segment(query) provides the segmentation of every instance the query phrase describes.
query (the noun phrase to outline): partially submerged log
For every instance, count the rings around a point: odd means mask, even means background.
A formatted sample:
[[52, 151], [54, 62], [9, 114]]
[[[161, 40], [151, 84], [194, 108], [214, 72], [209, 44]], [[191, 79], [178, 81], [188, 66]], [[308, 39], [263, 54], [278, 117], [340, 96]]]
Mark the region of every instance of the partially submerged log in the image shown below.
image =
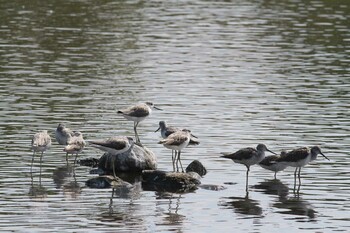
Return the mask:
[[[157, 168], [157, 163], [155, 154], [150, 150], [148, 148], [144, 147], [134, 144], [131, 149], [121, 154], [116, 155], [114, 161], [115, 167], [115, 172], [139, 172], [143, 170], [153, 170]], [[112, 161], [113, 161], [112, 157], [114, 156], [106, 153], [99, 159], [98, 168], [103, 170], [107, 173], [112, 174], [113, 170]]]

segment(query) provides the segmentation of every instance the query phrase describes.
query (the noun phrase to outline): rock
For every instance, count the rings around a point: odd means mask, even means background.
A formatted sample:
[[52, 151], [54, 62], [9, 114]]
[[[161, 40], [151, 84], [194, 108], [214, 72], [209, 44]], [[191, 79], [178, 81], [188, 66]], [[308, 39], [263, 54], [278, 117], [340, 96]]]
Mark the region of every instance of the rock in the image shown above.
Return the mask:
[[126, 182], [121, 179], [120, 178], [107, 175], [102, 175], [104, 176], [100, 176], [92, 178], [87, 181], [86, 182], [86, 186], [90, 187], [91, 188], [96, 188], [100, 189], [107, 188], [111, 188], [122, 187], [131, 188], [132, 186], [130, 183]]
[[167, 172], [155, 170], [144, 170], [142, 173], [142, 188], [147, 191], [171, 192], [189, 192], [195, 190], [200, 183], [200, 176], [196, 173], [192, 172], [188, 173], [170, 172]]
[[[115, 167], [115, 172], [139, 172], [143, 170], [155, 170], [157, 167], [157, 163], [155, 154], [152, 151], [145, 147], [134, 144], [134, 146], [129, 150], [123, 153], [116, 156], [114, 161]], [[99, 160], [98, 167], [99, 168], [109, 173], [113, 172], [112, 161], [112, 157], [109, 153], [105, 153]]]
[[88, 158], [84, 159], [78, 160], [78, 164], [80, 164], [82, 166], [86, 166], [94, 168], [98, 166], [99, 160], [100, 159], [92, 158]]
[[195, 172], [199, 174], [201, 176], [203, 176], [207, 174], [207, 170], [206, 169], [202, 164], [202, 163], [197, 160], [192, 161], [188, 166], [187, 165], [186, 172]]

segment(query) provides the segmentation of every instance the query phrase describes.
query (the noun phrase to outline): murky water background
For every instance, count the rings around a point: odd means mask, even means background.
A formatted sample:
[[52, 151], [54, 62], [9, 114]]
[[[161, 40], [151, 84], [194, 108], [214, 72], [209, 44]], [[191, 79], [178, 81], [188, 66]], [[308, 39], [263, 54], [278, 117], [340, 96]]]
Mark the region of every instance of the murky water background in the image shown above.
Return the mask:
[[[209, 232], [216, 230], [223, 232], [239, 231], [243, 232], [315, 232], [348, 231], [350, 226], [350, 184], [349, 180], [350, 124], [350, 85], [349, 68], [350, 42], [349, 25], [350, 5], [347, 0], [331, 1], [322, 0], [308, 1], [266, 1], [262, 0], [240, 1], [110, 1], [15, 1], [1, 1], [0, 46], [0, 107], [1, 111], [0, 132], [1, 147], [0, 152], [0, 230], [22, 232], [35, 231], [76, 232]], [[74, 169], [66, 165], [64, 152], [54, 139], [52, 148], [44, 156], [41, 177], [38, 156], [31, 175], [30, 170], [31, 155], [30, 146], [31, 135], [40, 130], [47, 129], [53, 138], [58, 122], [65, 122], [70, 128], [82, 130], [86, 139], [106, 138], [113, 135], [133, 135], [132, 124], [116, 114], [118, 109], [143, 101], [153, 101], [165, 111], [155, 111], [151, 117], [140, 124], [139, 131], [142, 142], [157, 154], [159, 170], [171, 170], [170, 151], [157, 144], [161, 134], [154, 133], [161, 119], [173, 125], [190, 128], [201, 140], [201, 145], [183, 150], [183, 162], [186, 167], [193, 159], [199, 159], [209, 171], [201, 183], [223, 185], [227, 188], [221, 191], [213, 191], [201, 188], [193, 193], [183, 194], [166, 194], [142, 191], [137, 183], [133, 197], [111, 197], [111, 190], [96, 190], [85, 187], [85, 181], [94, 176], [89, 174], [90, 168], [78, 166]], [[259, 143], [264, 143], [275, 152], [300, 146], [319, 145], [331, 161], [319, 158], [302, 170], [303, 183], [299, 194], [293, 193], [293, 169], [289, 168], [278, 175], [278, 180], [273, 182], [273, 173], [256, 166], [251, 169], [249, 195], [245, 191], [245, 167], [219, 157], [220, 152], [237, 150], [247, 146], [255, 147]], [[102, 153], [88, 146], [79, 158], [98, 158]]]

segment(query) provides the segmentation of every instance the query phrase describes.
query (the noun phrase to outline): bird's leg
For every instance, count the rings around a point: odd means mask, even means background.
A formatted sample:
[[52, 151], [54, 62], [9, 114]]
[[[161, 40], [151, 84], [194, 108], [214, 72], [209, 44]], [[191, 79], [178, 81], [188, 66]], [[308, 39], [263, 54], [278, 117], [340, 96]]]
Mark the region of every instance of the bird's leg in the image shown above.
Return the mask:
[[176, 159], [178, 155], [178, 151], [175, 151], [175, 155], [174, 164], [176, 161], [176, 171], [179, 172], [178, 161], [177, 159]]
[[116, 178], [115, 167], [115, 155], [113, 155], [112, 158], [112, 162], [113, 174], [114, 178]]
[[136, 142], [140, 143], [139, 135], [138, 135], [137, 131], [137, 127], [139, 123], [140, 122], [134, 122], [134, 129]]
[[74, 162], [74, 165], [76, 165], [76, 162], [78, 154], [77, 152], [76, 154]]
[[42, 165], [42, 159], [44, 151], [43, 153], [42, 151], [40, 158], [40, 169], [39, 182], [41, 186], [41, 179]]
[[184, 171], [180, 157], [181, 151], [178, 152], [177, 160], [179, 161], [182, 171], [183, 174], [184, 172]]
[[248, 192], [248, 179], [250, 168], [249, 166], [245, 166], [247, 167], [246, 178], [246, 192]]
[[299, 169], [298, 177], [299, 183], [299, 187], [301, 184], [301, 166]]
[[176, 150], [175, 153], [175, 158], [174, 155], [174, 150], [172, 150], [172, 158], [173, 170], [175, 173], [175, 164], [176, 154]]
[[295, 192], [296, 188], [296, 179], [298, 167], [296, 167], [294, 174], [294, 187], [293, 192]]
[[66, 154], [66, 160], [68, 166], [68, 151]]
[[274, 177], [275, 181], [276, 180], [276, 176], [277, 172], [275, 172]]
[[33, 153], [31, 165], [31, 169], [30, 171], [32, 174], [32, 169], [34, 161], [35, 154], [35, 150]]

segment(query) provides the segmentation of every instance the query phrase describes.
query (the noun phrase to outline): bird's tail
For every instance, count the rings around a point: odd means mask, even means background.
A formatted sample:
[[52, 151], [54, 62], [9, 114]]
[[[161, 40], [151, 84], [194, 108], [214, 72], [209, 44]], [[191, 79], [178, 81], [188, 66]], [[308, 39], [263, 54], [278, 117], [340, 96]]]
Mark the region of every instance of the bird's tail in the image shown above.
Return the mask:
[[225, 152], [221, 152], [222, 156], [219, 157], [226, 158], [230, 159], [231, 157], [231, 153]]
[[123, 114], [123, 112], [119, 110], [119, 111], [116, 112], [119, 114]]

